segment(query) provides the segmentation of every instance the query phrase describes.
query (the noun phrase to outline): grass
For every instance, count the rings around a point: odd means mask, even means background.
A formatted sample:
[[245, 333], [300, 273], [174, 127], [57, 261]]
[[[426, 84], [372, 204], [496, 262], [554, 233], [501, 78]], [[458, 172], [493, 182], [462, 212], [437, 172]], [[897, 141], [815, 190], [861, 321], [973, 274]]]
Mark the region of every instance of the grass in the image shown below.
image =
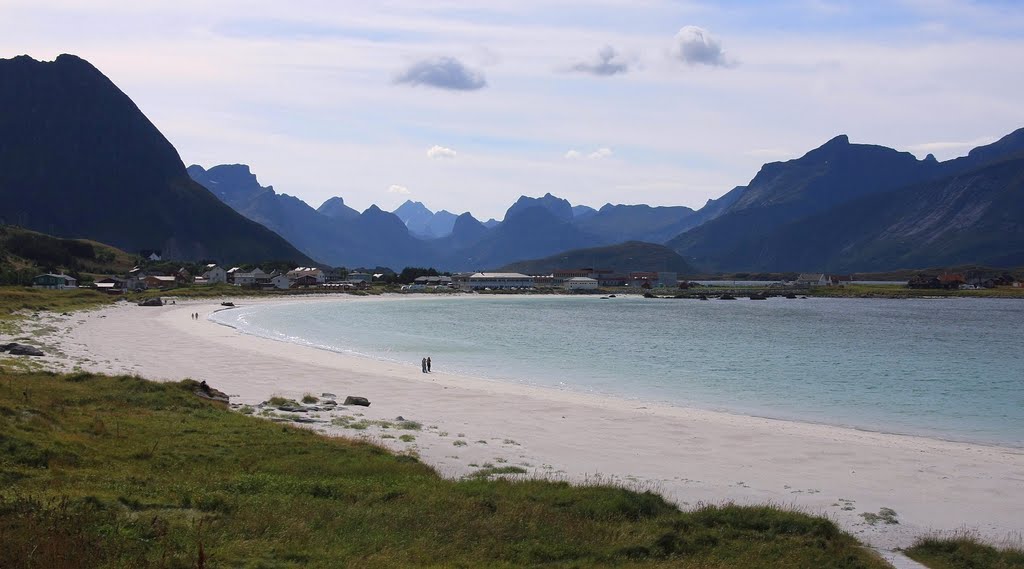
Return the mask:
[[709, 506], [683, 513], [656, 494], [608, 486], [573, 486], [563, 482], [474, 478], [460, 481], [445, 480], [413, 455], [397, 455], [369, 443], [321, 436], [308, 430], [243, 415], [192, 395], [195, 382], [153, 383], [136, 377], [41, 373], [0, 376], [0, 568], [151, 567], [398, 567], [421, 566], [506, 567], [545, 565], [553, 567], [736, 567], [879, 568], [887, 566], [828, 520], [773, 507]]
[[934, 537], [923, 538], [905, 552], [908, 556], [932, 569], [1024, 569], [1024, 549], [1017, 548], [999, 549], [980, 542], [974, 537], [967, 535], [960, 535], [948, 538]]
[[117, 298], [93, 290], [85, 289], [67, 290], [63, 291], [26, 287], [0, 286], [0, 320], [11, 320], [19, 318], [19, 313], [27, 312], [48, 311], [62, 313], [85, 309], [91, 309], [113, 304]]

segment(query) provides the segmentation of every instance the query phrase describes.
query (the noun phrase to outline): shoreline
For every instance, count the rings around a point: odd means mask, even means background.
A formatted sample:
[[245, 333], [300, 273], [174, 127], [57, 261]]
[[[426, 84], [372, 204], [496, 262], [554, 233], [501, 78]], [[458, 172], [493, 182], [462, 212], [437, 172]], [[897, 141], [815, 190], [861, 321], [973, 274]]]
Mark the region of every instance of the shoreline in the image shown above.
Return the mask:
[[[157, 307], [117, 306], [87, 313], [47, 317], [57, 329], [43, 340], [66, 353], [47, 362], [58, 369], [137, 374], [155, 380], [198, 379], [230, 394], [233, 402], [254, 405], [276, 394], [298, 399], [305, 392], [368, 396], [370, 408], [343, 408], [310, 426], [328, 434], [367, 438], [400, 452], [415, 452], [445, 476], [462, 477], [489, 463], [521, 467], [530, 475], [559, 478], [575, 482], [614, 482], [657, 491], [685, 508], [702, 502], [775, 503], [829, 517], [866, 543], [884, 550], [907, 546], [919, 535], [968, 528], [995, 544], [1020, 539], [1024, 526], [1017, 513], [1024, 508], [1024, 452], [1014, 447], [953, 441], [659, 404], [436, 372], [424, 377], [416, 368], [243, 333], [230, 326], [206, 319], [221, 301], [207, 299]], [[329, 422], [342, 414], [359, 421], [392, 421], [398, 416], [424, 424], [409, 444], [392, 437], [406, 432], [373, 427], [358, 432]], [[333, 297], [255, 299], [242, 297], [235, 304], [383, 300]], [[900, 525], [870, 525], [861, 515], [885, 507], [898, 511]], [[199, 322], [189, 315], [199, 311]]]
[[[649, 409], [675, 410], [685, 413], [707, 413], [833, 428], [885, 435], [969, 445], [1024, 452], [1024, 441], [984, 440], [957, 437], [939, 432], [929, 432], [926, 427], [915, 433], [911, 425], [904, 431], [886, 429], [884, 424], [864, 425], [818, 420], [797, 416], [775, 416], [767, 409], [732, 409], [681, 403], [616, 393], [593, 391], [566, 386], [561, 388], [517, 379], [511, 376], [490, 377], [466, 373], [441, 371], [436, 373], [469, 381], [517, 386], [529, 390], [537, 390], [537, 394], [550, 398], [562, 394], [584, 398], [591, 398], [605, 405], [622, 404], [639, 405]], [[389, 365], [406, 366], [411, 370], [419, 369], [417, 363], [339, 349], [246, 331], [231, 323], [210, 319], [217, 314], [250, 305], [266, 305], [273, 306], [300, 303], [337, 302], [364, 302], [439, 301], [457, 298], [467, 301], [484, 301], [491, 296], [461, 294], [453, 295], [411, 294], [406, 293], [399, 295], [387, 295], [372, 297], [327, 297], [316, 295], [283, 299], [235, 299], [241, 306], [222, 307], [208, 313], [209, 321], [247, 336], [324, 351], [348, 357]], [[529, 295], [521, 298], [564, 298], [565, 295]], [[851, 299], [856, 297], [835, 297], [827, 300]], [[923, 297], [922, 300], [941, 299], [944, 297]]]

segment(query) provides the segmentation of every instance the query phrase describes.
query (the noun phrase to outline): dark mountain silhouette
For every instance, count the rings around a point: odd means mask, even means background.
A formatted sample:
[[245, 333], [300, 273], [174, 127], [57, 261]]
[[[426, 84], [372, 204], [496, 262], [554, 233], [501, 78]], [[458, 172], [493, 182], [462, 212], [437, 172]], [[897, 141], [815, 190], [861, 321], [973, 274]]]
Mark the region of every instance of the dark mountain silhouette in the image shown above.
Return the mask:
[[63, 237], [82, 237], [104, 242], [129, 251], [160, 249], [165, 257], [187, 260], [214, 259], [224, 263], [276, 259], [305, 263], [313, 262], [277, 234], [235, 212], [200, 185], [191, 180], [175, 149], [125, 94], [91, 64], [75, 56], [61, 55], [53, 62], [41, 62], [25, 56], [0, 61], [0, 191], [4, 221]]
[[445, 210], [433, 212], [420, 202], [408, 200], [392, 212], [404, 222], [412, 234], [420, 238], [428, 239], [444, 237], [451, 232], [457, 216]]
[[430, 258], [431, 250], [422, 242], [412, 237], [405, 225], [398, 217], [373, 205], [361, 214], [345, 206], [341, 198], [333, 198], [320, 207], [333, 217], [314, 209], [297, 197], [275, 193], [272, 186], [262, 187], [247, 165], [219, 165], [206, 170], [199, 166], [189, 167], [189, 173], [241, 214], [274, 230], [311, 256], [331, 264], [351, 267], [360, 266], [395, 266], [401, 268]]
[[797, 271], [812, 267], [818, 270], [841, 272], [869, 271], [903, 267], [953, 266], [965, 264], [980, 264], [997, 267], [1014, 267], [1024, 264], [1024, 155], [1012, 158], [948, 177], [865, 198], [785, 226], [771, 235], [755, 249], [758, 255], [736, 260], [745, 266]]
[[576, 205], [572, 206], [573, 218], [577, 220], [588, 217], [597, 213], [597, 210], [591, 207], [584, 205]]
[[574, 216], [571, 204], [566, 200], [548, 193], [539, 198], [534, 198], [525, 196], [521, 196], [506, 212], [504, 220], [507, 220], [518, 213], [537, 206], [542, 207], [547, 210], [556, 218], [561, 221], [568, 222], [572, 220]]
[[467, 247], [479, 241], [489, 230], [468, 212], [458, 216], [453, 225], [453, 228], [446, 241], [439, 243], [443, 250], [451, 251]]
[[515, 262], [505, 266], [500, 270], [537, 275], [551, 274], [555, 269], [588, 267], [610, 269], [620, 273], [626, 273], [634, 271], [666, 271], [677, 272], [680, 276], [696, 274], [694, 268], [677, 253], [669, 248], [662, 245], [633, 241], [609, 246], [563, 251], [542, 259]]
[[452, 270], [477, 270], [498, 267], [513, 261], [542, 257], [559, 251], [583, 247], [595, 243], [595, 237], [582, 231], [570, 223], [559, 218], [542, 204], [513, 210], [500, 225], [488, 230], [472, 245], [458, 249], [442, 258], [441, 264]]
[[683, 206], [669, 207], [653, 207], [646, 205], [617, 205], [607, 204], [592, 215], [574, 218], [574, 222], [580, 229], [597, 236], [603, 243], [619, 243], [627, 241], [642, 241], [654, 243], [662, 243], [696, 225], [696, 213], [691, 209]]
[[[707, 270], [880, 270], [916, 266], [889, 264], [955, 259], [959, 262], [983, 262], [1015, 255], [1012, 246], [1001, 247], [998, 239], [986, 244], [991, 250], [979, 249], [979, 239], [970, 235], [984, 219], [955, 217], [982, 206], [952, 196], [972, 196], [984, 203], [1000, 203], [1012, 210], [1014, 195], [1012, 191], [997, 200], [994, 195], [1002, 186], [987, 175], [972, 176], [981, 168], [1024, 152], [1024, 132], [1018, 130], [997, 142], [972, 151], [968, 156], [940, 163], [932, 157], [919, 161], [910, 155], [879, 146], [851, 145], [845, 137], [838, 137], [801, 158], [782, 163], [766, 164], [748, 186], [736, 188], [730, 197], [731, 202], [718, 216], [668, 242], [675, 250]], [[930, 227], [935, 220], [945, 220], [965, 232], [924, 239], [922, 233], [906, 230], [912, 227]], [[905, 230], [880, 232], [885, 221], [897, 223]], [[938, 196], [945, 196], [944, 209], [936, 210]], [[1004, 226], [1012, 234], [1017, 228]]]
[[342, 197], [332, 197], [325, 201], [317, 210], [320, 213], [333, 219], [347, 220], [351, 220], [356, 218], [360, 215], [359, 211], [346, 205]]

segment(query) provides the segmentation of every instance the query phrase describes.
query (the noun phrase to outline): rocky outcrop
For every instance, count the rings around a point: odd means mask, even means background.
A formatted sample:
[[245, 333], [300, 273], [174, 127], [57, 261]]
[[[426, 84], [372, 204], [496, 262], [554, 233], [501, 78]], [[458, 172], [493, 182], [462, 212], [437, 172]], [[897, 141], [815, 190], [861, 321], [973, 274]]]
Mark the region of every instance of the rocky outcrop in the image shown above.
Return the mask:
[[366, 406], [366, 407], [370, 406], [369, 400], [364, 397], [354, 396], [347, 396], [344, 401], [343, 405], [349, 405]]
[[43, 356], [46, 355], [41, 350], [33, 346], [16, 343], [10, 343], [6, 344], [0, 345], [0, 352], [6, 352], [12, 355]]

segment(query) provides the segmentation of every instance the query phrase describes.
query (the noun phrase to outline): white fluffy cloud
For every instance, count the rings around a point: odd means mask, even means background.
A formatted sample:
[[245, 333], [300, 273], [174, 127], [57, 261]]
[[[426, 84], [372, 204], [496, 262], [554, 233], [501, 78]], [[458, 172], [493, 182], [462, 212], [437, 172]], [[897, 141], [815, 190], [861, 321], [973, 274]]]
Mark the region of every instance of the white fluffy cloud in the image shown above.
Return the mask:
[[595, 160], [606, 158], [612, 156], [613, 150], [607, 147], [601, 147], [592, 152], [586, 154], [574, 149], [565, 152], [564, 159], [575, 160], [586, 158], [586, 159]]
[[410, 191], [406, 187], [399, 185], [392, 185], [387, 189], [388, 193], [391, 193], [403, 195], [409, 195]]
[[725, 67], [731, 65], [722, 48], [720, 41], [704, 29], [696, 26], [684, 26], [674, 37], [674, 41], [671, 52], [673, 57], [690, 65], [704, 65]]
[[437, 145], [435, 145], [426, 151], [426, 155], [432, 159], [450, 159], [455, 158], [457, 154], [455, 150]]

